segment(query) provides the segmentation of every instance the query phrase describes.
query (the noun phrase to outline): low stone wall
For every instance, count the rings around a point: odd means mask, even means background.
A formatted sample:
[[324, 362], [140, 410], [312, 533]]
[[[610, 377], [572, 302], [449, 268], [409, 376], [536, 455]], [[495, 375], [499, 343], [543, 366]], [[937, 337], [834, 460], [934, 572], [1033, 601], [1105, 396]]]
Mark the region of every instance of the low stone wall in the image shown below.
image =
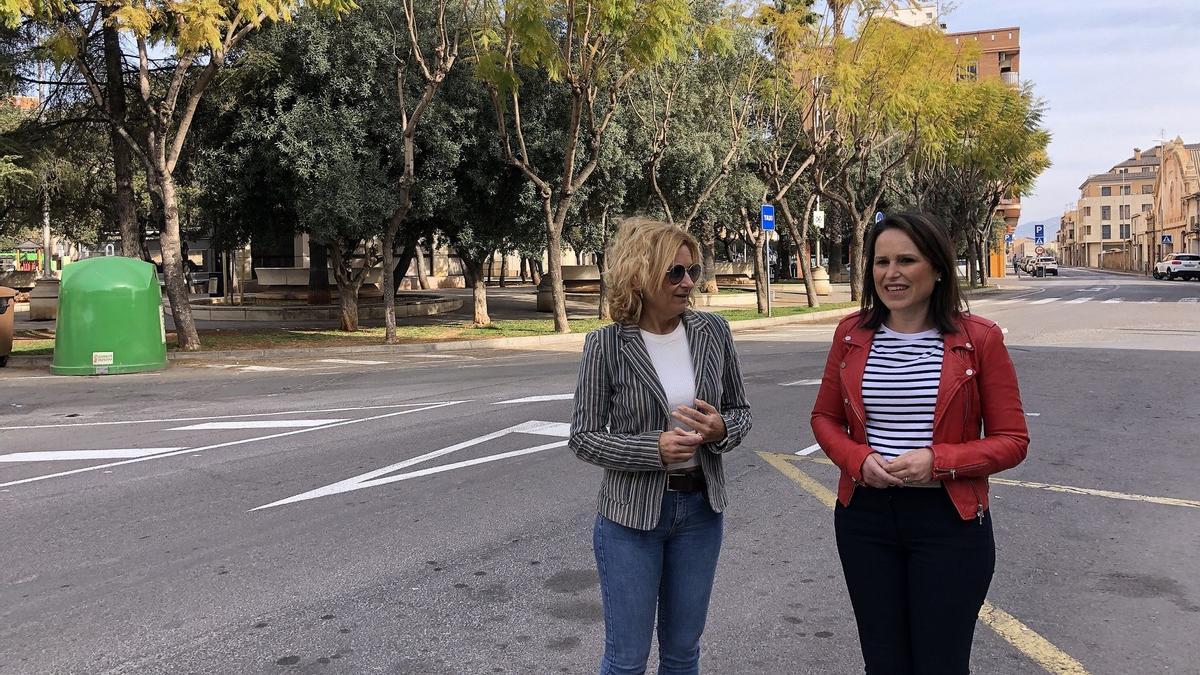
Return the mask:
[[[256, 305], [231, 306], [202, 303], [195, 303], [190, 306], [194, 320], [215, 321], [289, 322], [322, 321], [338, 321], [341, 317], [340, 306], [335, 304], [311, 306], [303, 305], [286, 306]], [[457, 310], [464, 304], [461, 299], [439, 296], [397, 296], [396, 317], [402, 318], [433, 315]], [[382, 303], [359, 304], [359, 321], [385, 318], [385, 309]], [[169, 314], [169, 306], [164, 307]]]

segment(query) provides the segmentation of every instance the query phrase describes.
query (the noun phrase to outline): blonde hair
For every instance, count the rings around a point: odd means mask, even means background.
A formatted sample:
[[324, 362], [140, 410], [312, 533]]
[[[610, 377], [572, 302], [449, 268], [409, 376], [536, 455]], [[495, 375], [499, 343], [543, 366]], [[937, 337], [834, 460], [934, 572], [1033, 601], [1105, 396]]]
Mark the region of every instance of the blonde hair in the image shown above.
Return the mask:
[[680, 246], [687, 246], [695, 263], [700, 261], [699, 243], [691, 234], [672, 224], [643, 217], [633, 217], [622, 220], [615, 238], [607, 250], [608, 268], [604, 275], [607, 289], [607, 300], [612, 318], [617, 323], [633, 324], [639, 322], [642, 309], [641, 289], [656, 288], [667, 270], [672, 264]]

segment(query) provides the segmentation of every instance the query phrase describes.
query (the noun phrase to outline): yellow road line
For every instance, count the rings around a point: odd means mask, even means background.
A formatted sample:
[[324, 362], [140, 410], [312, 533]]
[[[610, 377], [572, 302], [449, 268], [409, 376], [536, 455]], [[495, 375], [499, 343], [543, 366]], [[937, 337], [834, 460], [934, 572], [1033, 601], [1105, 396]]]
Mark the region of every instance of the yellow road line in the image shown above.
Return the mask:
[[[1055, 646], [1039, 634], [1011, 615], [985, 601], [979, 613], [979, 619], [1014, 647], [1044, 668], [1047, 672], [1059, 675], [1087, 675], [1086, 669], [1076, 660]], [[825, 464], [832, 463], [823, 458], [809, 458], [759, 451], [758, 456], [797, 483], [829, 508], [833, 508], [837, 498], [833, 492], [798, 468], [794, 462], [805, 460]]]
[[1200, 508], [1200, 501], [1187, 499], [1141, 495], [1104, 490], [1007, 479], [991, 477], [990, 482], [994, 484], [1024, 487], [1063, 493], [1096, 496], [1122, 500], [1143, 502], [1164, 505]]
[[[988, 478], [992, 484], [1030, 488], [1062, 493], [1101, 497], [1121, 500], [1200, 509], [1200, 500], [1142, 495], [1097, 489], [993, 477]], [[787, 454], [759, 452], [760, 455], [769, 455], [780, 458], [786, 462], [809, 462], [827, 465], [833, 464], [828, 458], [822, 457], [799, 456]]]

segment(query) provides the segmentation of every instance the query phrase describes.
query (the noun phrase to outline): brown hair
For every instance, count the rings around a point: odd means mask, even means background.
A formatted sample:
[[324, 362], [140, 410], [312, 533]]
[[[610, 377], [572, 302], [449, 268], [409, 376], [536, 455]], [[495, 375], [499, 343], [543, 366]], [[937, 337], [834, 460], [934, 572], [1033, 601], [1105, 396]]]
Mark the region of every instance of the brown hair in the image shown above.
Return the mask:
[[945, 227], [932, 214], [916, 211], [889, 214], [869, 232], [865, 245], [861, 306], [863, 327], [877, 329], [888, 317], [889, 311], [875, 288], [873, 270], [876, 240], [882, 232], [893, 229], [899, 230], [907, 235], [942, 279], [934, 285], [929, 306], [929, 318], [942, 333], [957, 333], [956, 319], [967, 310], [966, 300], [959, 291], [955, 251]]

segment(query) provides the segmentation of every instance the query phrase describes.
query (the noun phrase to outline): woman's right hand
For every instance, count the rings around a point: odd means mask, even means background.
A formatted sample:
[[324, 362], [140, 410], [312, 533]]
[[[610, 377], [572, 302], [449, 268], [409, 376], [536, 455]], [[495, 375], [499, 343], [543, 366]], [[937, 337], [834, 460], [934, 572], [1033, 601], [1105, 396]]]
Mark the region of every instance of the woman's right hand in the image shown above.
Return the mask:
[[885, 460], [879, 453], [871, 453], [864, 461], [861, 467], [861, 473], [864, 481], [869, 487], [881, 489], [893, 486], [903, 485], [903, 481], [887, 471], [884, 465]]
[[674, 428], [661, 434], [658, 441], [658, 447], [660, 456], [664, 465], [686, 461], [690, 459], [703, 441], [703, 437], [698, 433], [678, 428]]

